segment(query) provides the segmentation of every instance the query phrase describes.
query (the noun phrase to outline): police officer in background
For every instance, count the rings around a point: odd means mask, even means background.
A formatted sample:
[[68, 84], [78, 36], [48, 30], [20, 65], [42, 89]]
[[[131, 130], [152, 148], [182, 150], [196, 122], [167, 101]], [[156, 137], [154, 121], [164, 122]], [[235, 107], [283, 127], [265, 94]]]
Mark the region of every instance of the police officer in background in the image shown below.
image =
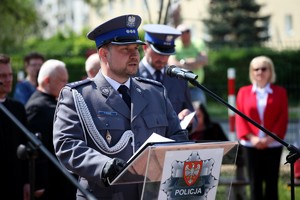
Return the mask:
[[[139, 46], [144, 44], [138, 37], [138, 28], [142, 19], [136, 15], [124, 15], [112, 19], [100, 25], [90, 32], [87, 37], [96, 42], [101, 64], [101, 69], [94, 79], [88, 79], [68, 85], [61, 90], [54, 121], [54, 149], [59, 160], [66, 168], [79, 176], [79, 183], [88, 190], [98, 199], [140, 199], [139, 184], [117, 185], [108, 187], [107, 178], [111, 178], [123, 168], [124, 164], [133, 154], [148, 138], [153, 132], [178, 141], [188, 140], [187, 131], [181, 129], [178, 117], [166, 95], [165, 88], [158, 82], [139, 77], [131, 78], [137, 73], [140, 55], [138, 50]], [[85, 199], [83, 194], [77, 189], [77, 199]]]
[[[142, 60], [140, 61], [139, 66], [138, 76], [151, 79], [156, 80], [162, 83], [166, 89], [168, 96], [175, 111], [178, 115], [179, 119], [181, 120], [192, 111], [194, 111], [188, 86], [188, 82], [186, 80], [174, 78], [171, 77], [166, 74], [166, 70], [168, 65], [168, 60], [170, 55], [174, 55], [176, 53], [175, 48], [175, 39], [182, 34], [181, 32], [174, 28], [166, 25], [156, 24], [148, 24], [143, 26], [143, 28], [145, 31], [145, 37], [146, 45], [143, 46], [144, 56]], [[194, 122], [197, 122], [196, 118]]]

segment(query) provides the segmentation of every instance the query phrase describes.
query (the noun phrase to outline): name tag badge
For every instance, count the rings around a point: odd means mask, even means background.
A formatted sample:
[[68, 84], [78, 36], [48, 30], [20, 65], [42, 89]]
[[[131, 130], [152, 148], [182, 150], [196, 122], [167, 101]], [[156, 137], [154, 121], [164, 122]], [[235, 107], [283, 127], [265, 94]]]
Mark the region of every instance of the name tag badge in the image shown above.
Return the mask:
[[114, 117], [118, 116], [118, 113], [117, 112], [103, 111], [98, 111], [97, 113], [97, 117], [109, 116]]

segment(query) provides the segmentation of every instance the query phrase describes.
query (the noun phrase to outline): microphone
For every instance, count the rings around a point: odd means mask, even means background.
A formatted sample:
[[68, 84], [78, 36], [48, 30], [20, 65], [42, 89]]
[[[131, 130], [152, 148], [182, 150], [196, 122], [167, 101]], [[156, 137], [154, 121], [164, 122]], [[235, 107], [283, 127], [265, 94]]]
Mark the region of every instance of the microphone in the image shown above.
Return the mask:
[[184, 79], [189, 80], [196, 80], [198, 77], [199, 76], [195, 74], [191, 71], [181, 68], [174, 66], [176, 65], [172, 65], [168, 67], [166, 71], [167, 75], [169, 75], [171, 77], [175, 77]]

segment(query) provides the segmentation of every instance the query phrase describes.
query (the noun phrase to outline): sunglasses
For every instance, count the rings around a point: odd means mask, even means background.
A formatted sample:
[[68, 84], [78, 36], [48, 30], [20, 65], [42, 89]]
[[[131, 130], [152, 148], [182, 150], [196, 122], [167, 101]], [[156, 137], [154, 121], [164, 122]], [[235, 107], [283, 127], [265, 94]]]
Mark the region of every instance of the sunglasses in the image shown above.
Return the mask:
[[189, 28], [188, 30], [182, 31], [182, 33], [190, 33], [190, 32]]
[[257, 71], [256, 72], [260, 70], [263, 72], [264, 72], [269, 68], [265, 67], [261, 67], [263, 68], [259, 68], [253, 69], [253, 71]]

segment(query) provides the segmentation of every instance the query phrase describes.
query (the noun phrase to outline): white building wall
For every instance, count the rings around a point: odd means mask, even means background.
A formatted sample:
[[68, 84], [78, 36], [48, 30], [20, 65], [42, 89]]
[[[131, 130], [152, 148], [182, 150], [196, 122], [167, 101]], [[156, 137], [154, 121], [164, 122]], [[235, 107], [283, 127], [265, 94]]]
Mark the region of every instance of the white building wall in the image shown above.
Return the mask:
[[47, 25], [42, 32], [45, 38], [48, 38], [54, 35], [58, 32], [67, 32], [70, 30], [74, 31], [79, 34], [84, 28], [89, 26], [89, 6], [82, 0], [37, 0], [36, 3], [36, 7], [41, 16]]
[[[279, 48], [277, 49], [292, 48], [300, 48], [300, 13], [299, 0], [257, 0], [257, 3], [261, 4], [265, 4], [265, 6], [261, 8], [261, 14], [271, 14], [270, 30], [271, 40], [268, 44], [269, 46]], [[292, 30], [287, 30], [288, 23], [287, 17], [290, 16], [292, 20], [291, 25]]]
[[[258, 4], [265, 4], [265, 6], [261, 8], [261, 15], [271, 14], [270, 30], [271, 38], [267, 45], [271, 47], [280, 49], [289, 48], [300, 48], [300, 15], [299, 0], [256, 0]], [[192, 27], [193, 37], [204, 39], [208, 37], [205, 33], [205, 27], [201, 21], [209, 16], [208, 7], [211, 0], [173, 0], [172, 3], [179, 3], [181, 6], [182, 21]], [[105, 5], [101, 10], [101, 16], [93, 17], [94, 20], [90, 22], [91, 28], [113, 17], [123, 14], [131, 13], [140, 15], [143, 19], [143, 23], [150, 23], [150, 19], [143, 0], [116, 0], [112, 3], [108, 5], [108, 0], [104, 0]], [[152, 23], [156, 23], [158, 18], [158, 13], [160, 0], [148, 0], [151, 13], [151, 17]], [[290, 17], [291, 19], [291, 26], [292, 30], [287, 30]]]
[[[102, 0], [103, 7], [99, 8], [90, 7], [84, 3], [84, 0], [36, 0], [37, 9], [41, 14], [48, 25], [43, 31], [45, 37], [49, 37], [60, 31], [72, 30], [79, 34], [85, 27], [91, 29], [107, 20], [114, 17], [125, 14], [136, 14], [142, 16], [142, 24], [153, 23], [157, 23], [158, 21], [160, 5], [161, 0], [148, 0], [150, 13], [147, 11], [144, 0], [116, 0], [112, 1], [106, 0]], [[261, 8], [261, 15], [271, 14], [270, 30], [271, 40], [267, 44], [268, 46], [280, 49], [285, 48], [299, 48], [300, 44], [300, 23], [299, 0], [255, 0], [260, 4], [265, 4], [265, 6]], [[183, 22], [189, 25], [192, 29], [193, 37], [204, 39], [208, 37], [205, 33], [205, 28], [202, 22], [202, 20], [209, 17], [208, 8], [210, 0], [172, 0], [173, 5], [180, 4], [181, 8], [181, 13]], [[167, 4], [168, 0], [163, 2]], [[165, 14], [164, 10], [162, 18]]]

